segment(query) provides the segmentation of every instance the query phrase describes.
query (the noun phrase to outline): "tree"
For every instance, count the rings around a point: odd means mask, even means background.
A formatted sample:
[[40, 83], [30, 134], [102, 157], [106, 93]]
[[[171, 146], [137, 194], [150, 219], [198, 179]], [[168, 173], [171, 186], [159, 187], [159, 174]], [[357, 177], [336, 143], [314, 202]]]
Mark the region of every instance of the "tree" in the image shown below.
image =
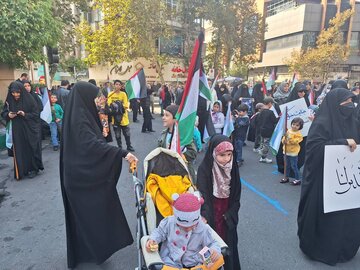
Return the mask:
[[158, 55], [158, 47], [156, 47], [156, 41], [161, 37], [169, 37], [173, 31], [167, 20], [172, 17], [172, 11], [167, 8], [164, 1], [156, 0], [98, 0], [92, 8], [100, 10], [103, 15], [103, 20], [98, 29], [94, 29], [85, 21], [81, 23], [79, 29], [87, 54], [86, 60], [89, 65], [112, 63], [110, 64], [115, 64], [135, 59], [141, 57], [152, 60], [156, 65], [156, 69], [161, 79], [162, 77], [162, 70], [164, 63], [169, 61], [167, 55]]
[[16, 1], [6, 0], [1, 2], [0, 29], [0, 62], [4, 63], [12, 67], [19, 68], [26, 68], [28, 61], [39, 62], [44, 61], [43, 47], [47, 45], [55, 45], [60, 38], [62, 22], [53, 17], [51, 0], [40, 0], [36, 1], [20, 0]]
[[249, 67], [257, 61], [256, 54], [260, 47], [264, 31], [261, 14], [258, 13], [255, 0], [208, 0], [200, 12], [204, 18], [210, 21], [214, 29], [212, 39], [208, 46], [207, 65], [214, 68], [217, 74], [218, 69], [224, 73], [230, 72], [231, 62], [238, 66], [242, 66]]
[[349, 49], [344, 40], [344, 36], [341, 28], [354, 12], [350, 9], [338, 14], [330, 20], [328, 28], [321, 31], [318, 37], [314, 48], [305, 48], [299, 51], [293, 51], [291, 56], [289, 59], [285, 59], [285, 62], [289, 67], [290, 72], [299, 72], [303, 78], [310, 79], [317, 77], [321, 77], [325, 81], [327, 80], [331, 67], [342, 63], [347, 60], [349, 53]]

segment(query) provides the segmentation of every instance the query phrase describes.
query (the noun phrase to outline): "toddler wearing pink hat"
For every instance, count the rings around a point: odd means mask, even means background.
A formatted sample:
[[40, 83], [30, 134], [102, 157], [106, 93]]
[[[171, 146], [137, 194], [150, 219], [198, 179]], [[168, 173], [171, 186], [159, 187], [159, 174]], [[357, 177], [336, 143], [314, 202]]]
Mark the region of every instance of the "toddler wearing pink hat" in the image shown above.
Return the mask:
[[212, 261], [216, 261], [220, 257], [221, 251], [220, 247], [211, 234], [211, 230], [209, 226], [203, 222], [200, 211], [203, 200], [197, 191], [193, 194], [189, 193], [180, 194], [173, 194], [173, 202], [174, 215], [164, 218], [156, 229], [152, 232], [146, 245], [148, 251], [151, 251], [153, 246], [162, 243], [160, 251], [160, 256], [167, 266], [179, 268], [190, 268], [203, 264], [203, 260], [199, 253], [206, 245], [211, 251], [211, 257]]

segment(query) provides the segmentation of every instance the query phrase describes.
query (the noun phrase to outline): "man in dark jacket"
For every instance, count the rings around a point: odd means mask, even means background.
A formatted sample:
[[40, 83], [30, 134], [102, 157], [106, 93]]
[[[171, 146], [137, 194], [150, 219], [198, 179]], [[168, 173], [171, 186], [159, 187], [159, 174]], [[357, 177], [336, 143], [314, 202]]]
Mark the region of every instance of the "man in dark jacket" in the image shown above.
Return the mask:
[[273, 111], [271, 109], [273, 105], [274, 101], [272, 97], [265, 97], [263, 102], [264, 106], [262, 111], [260, 112], [258, 116], [257, 123], [259, 124], [261, 139], [261, 141], [259, 153], [261, 157], [259, 161], [263, 163], [272, 163], [272, 159], [267, 158], [267, 155], [269, 151], [269, 146], [271, 137], [275, 128], [276, 124], [278, 120], [275, 115]]
[[62, 108], [65, 112], [65, 109], [67, 98], [70, 92], [68, 89], [69, 85], [70, 84], [68, 80], [62, 80], [61, 83], [61, 87], [56, 91], [58, 101], [57, 102]]

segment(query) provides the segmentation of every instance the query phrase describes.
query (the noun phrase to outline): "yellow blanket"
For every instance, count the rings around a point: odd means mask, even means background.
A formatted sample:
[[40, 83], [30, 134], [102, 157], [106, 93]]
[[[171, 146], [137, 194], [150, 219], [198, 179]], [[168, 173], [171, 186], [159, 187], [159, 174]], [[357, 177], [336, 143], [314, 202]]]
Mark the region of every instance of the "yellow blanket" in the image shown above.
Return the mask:
[[172, 175], [165, 177], [161, 177], [155, 174], [150, 174], [147, 180], [146, 187], [147, 191], [151, 194], [152, 199], [161, 215], [165, 217], [173, 215], [172, 203], [173, 203], [171, 196], [175, 193], [181, 194], [186, 192], [192, 184], [188, 176], [184, 176], [184, 177], [176, 175]]

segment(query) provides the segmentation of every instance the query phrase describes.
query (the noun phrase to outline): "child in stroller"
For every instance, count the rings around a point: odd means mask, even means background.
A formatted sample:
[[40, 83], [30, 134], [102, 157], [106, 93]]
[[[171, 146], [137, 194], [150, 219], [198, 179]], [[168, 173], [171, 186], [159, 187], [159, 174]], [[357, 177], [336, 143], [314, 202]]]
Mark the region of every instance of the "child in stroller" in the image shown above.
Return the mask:
[[204, 264], [204, 258], [198, 253], [205, 247], [209, 248], [209, 263], [213, 263], [218, 262], [220, 265], [216, 269], [223, 264], [221, 249], [219, 245], [213, 237], [209, 226], [202, 221], [200, 211], [203, 200], [198, 192], [195, 193], [173, 194], [173, 202], [174, 215], [167, 217], [161, 221], [159, 225], [151, 234], [146, 244], [146, 248], [148, 252], [157, 251], [158, 244], [162, 243], [160, 251], [160, 256], [166, 265], [178, 269], [185, 268], [190, 269]]

